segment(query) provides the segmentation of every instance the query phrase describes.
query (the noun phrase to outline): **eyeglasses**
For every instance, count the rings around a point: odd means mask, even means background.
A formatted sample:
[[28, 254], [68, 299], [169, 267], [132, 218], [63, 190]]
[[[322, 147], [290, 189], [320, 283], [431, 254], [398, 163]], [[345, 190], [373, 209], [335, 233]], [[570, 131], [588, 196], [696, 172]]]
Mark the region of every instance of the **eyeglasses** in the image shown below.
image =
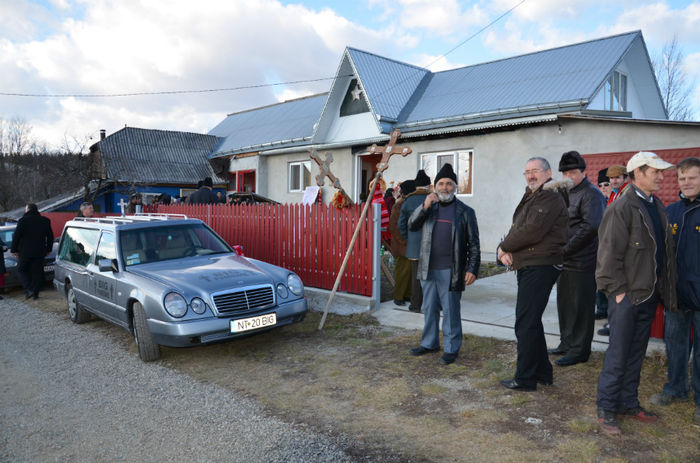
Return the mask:
[[602, 182], [601, 184], [600, 182], [598, 186], [602, 188], [602, 187], [606, 187], [610, 186], [610, 183], [608, 182]]
[[531, 169], [533, 170], [528, 170], [523, 172], [524, 177], [525, 176], [534, 175], [544, 172], [544, 170], [542, 169]]

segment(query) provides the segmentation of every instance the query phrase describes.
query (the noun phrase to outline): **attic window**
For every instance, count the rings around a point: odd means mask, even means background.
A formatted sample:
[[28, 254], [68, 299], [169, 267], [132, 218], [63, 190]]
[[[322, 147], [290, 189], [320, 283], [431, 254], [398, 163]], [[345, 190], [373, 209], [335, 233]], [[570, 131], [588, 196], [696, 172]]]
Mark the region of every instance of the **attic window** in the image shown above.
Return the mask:
[[604, 110], [613, 111], [627, 111], [627, 76], [618, 71], [614, 71], [607, 80], [604, 87]]
[[339, 116], [341, 117], [353, 115], [368, 112], [370, 111], [365, 98], [364, 91], [355, 78], [351, 80], [340, 108]]

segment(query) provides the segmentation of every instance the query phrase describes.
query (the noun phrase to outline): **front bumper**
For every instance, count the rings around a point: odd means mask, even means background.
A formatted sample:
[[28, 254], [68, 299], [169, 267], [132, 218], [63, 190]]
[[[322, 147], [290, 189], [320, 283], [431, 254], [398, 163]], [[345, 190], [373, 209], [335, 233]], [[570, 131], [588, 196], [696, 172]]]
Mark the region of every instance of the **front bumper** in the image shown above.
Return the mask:
[[[205, 344], [247, 336], [291, 324], [301, 322], [304, 318], [308, 309], [306, 299], [302, 298], [286, 303], [280, 304], [273, 309], [237, 317], [212, 317], [201, 319], [178, 322], [167, 322], [149, 319], [148, 326], [155, 343], [165, 346], [174, 347], [185, 347]], [[277, 318], [277, 323], [270, 327], [238, 333], [230, 333], [230, 320], [275, 313]]]

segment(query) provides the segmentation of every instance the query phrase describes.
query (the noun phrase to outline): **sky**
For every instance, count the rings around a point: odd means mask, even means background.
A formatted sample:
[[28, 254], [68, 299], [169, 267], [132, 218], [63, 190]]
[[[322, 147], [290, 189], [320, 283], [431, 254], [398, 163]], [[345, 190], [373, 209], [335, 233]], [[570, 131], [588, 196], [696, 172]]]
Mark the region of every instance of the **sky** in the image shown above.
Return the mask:
[[696, 85], [691, 98], [696, 120], [700, 120], [700, 1], [590, 0], [492, 0], [488, 1], [428, 0], [283, 1], [267, 0], [0, 0], [0, 120], [24, 120], [34, 140], [57, 149], [71, 142], [97, 142], [101, 128], [110, 134], [125, 126], [206, 133], [225, 118], [228, 114], [329, 90], [346, 45], [389, 58], [440, 71], [641, 29], [652, 59], [675, 36], [685, 55], [684, 71]]

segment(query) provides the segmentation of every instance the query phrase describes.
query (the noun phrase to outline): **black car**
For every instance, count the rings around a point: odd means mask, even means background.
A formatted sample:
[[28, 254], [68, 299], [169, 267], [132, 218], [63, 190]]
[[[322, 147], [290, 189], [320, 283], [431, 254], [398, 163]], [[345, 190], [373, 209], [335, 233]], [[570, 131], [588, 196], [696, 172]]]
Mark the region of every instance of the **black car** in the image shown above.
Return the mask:
[[[16, 223], [6, 225], [0, 226], [0, 238], [6, 244], [6, 249], [3, 249], [5, 262], [6, 272], [2, 288], [9, 288], [21, 286], [17, 270], [18, 259], [10, 253], [10, 248], [16, 227]], [[51, 282], [53, 280], [56, 251], [58, 243], [58, 238], [54, 242], [52, 251], [49, 255], [45, 257], [44, 269], [45, 281]]]

